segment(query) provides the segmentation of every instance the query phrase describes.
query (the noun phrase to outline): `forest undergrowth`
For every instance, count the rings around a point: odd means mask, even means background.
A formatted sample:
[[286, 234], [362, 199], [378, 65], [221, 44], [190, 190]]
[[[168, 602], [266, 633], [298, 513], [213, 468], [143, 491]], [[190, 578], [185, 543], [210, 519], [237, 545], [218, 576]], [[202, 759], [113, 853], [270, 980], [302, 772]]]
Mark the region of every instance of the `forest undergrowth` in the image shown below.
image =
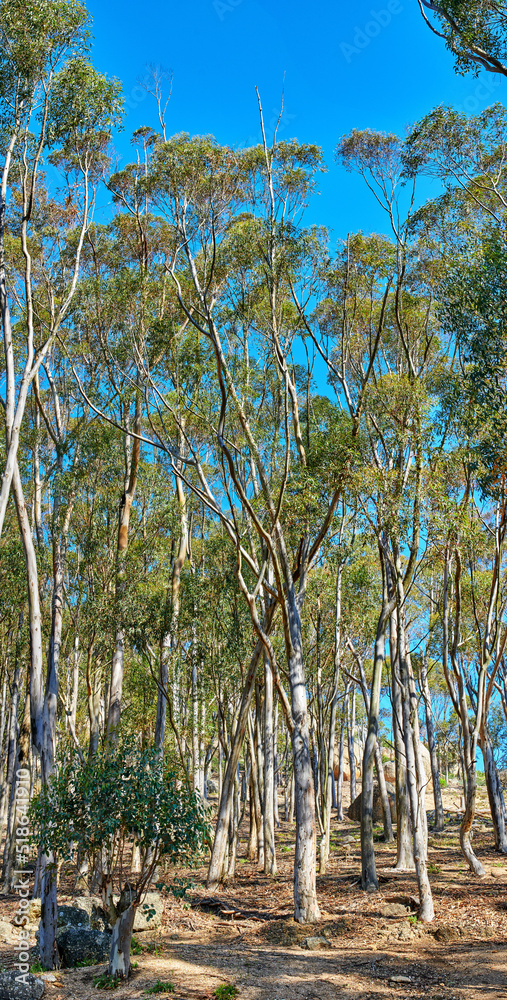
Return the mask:
[[[266, 876], [247, 858], [248, 816], [243, 819], [235, 879], [211, 896], [206, 888], [206, 867], [195, 869], [170, 868], [165, 875], [164, 914], [160, 931], [137, 933], [132, 977], [113, 992], [118, 999], [169, 995], [177, 1000], [218, 1000], [236, 996], [241, 1000], [367, 1000], [421, 998], [432, 1000], [474, 1000], [479, 997], [506, 998], [507, 982], [507, 859], [495, 852], [485, 790], [481, 790], [474, 846], [487, 874], [472, 881], [459, 848], [458, 788], [444, 789], [445, 831], [439, 835], [430, 832], [428, 858], [437, 919], [430, 925], [420, 924], [416, 918], [417, 884], [414, 872], [395, 872], [396, 848], [382, 842], [380, 826], [375, 834], [380, 891], [372, 894], [361, 891], [359, 825], [346, 819], [340, 824], [333, 817], [330, 861], [326, 875], [316, 879], [322, 919], [312, 927], [296, 924], [293, 918], [294, 825], [282, 821], [276, 835], [278, 875]], [[87, 1000], [103, 993], [93, 983], [107, 966], [93, 966], [47, 974], [46, 995], [57, 1000]], [[72, 902], [74, 873], [62, 871], [58, 897], [60, 904]], [[15, 897], [0, 897], [0, 919], [13, 918]], [[14, 964], [12, 948], [0, 946], [0, 961], [7, 969]], [[396, 905], [407, 907], [406, 915], [386, 916]]]

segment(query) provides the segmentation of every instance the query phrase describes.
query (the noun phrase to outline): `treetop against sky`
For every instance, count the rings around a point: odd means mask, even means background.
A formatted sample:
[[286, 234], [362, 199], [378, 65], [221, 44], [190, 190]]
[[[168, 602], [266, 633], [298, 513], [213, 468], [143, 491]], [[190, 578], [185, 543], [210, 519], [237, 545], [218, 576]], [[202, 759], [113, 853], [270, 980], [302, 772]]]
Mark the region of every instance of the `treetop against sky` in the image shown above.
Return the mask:
[[312, 6], [302, 0], [262, 0], [194, 0], [173, 4], [152, 0], [140, 7], [134, 0], [112, 0], [106, 4], [94, 0], [88, 5], [93, 17], [94, 61], [99, 69], [122, 80], [126, 104], [125, 130], [115, 140], [122, 162], [131, 160], [130, 136], [137, 127], [155, 121], [155, 106], [139, 82], [147, 79], [148, 63], [166, 73], [167, 90], [173, 73], [172, 95], [167, 114], [167, 133], [214, 134], [221, 143], [241, 146], [258, 143], [260, 136], [255, 86], [260, 90], [268, 131], [273, 135], [284, 91], [284, 104], [278, 131], [279, 139], [297, 138], [302, 142], [314, 142], [322, 146], [329, 172], [319, 182], [321, 196], [312, 202], [307, 221], [328, 224], [336, 238], [361, 227], [370, 232], [383, 224], [382, 215], [365, 193], [360, 179], [346, 174], [333, 160], [334, 149], [340, 136], [354, 128], [370, 128], [401, 133], [436, 105], [451, 105], [473, 115], [502, 98], [507, 80], [485, 71], [477, 77], [456, 75], [453, 58], [442, 41], [426, 28], [416, 0], [361, 0], [346, 4], [324, 0]]

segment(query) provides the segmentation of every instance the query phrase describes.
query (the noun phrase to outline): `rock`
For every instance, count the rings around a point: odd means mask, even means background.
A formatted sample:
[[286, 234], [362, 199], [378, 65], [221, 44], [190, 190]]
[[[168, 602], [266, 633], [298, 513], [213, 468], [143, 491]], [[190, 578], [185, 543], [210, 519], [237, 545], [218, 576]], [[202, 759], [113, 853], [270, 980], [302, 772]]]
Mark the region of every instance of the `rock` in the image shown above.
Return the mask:
[[40, 974], [40, 978], [45, 982], [47, 982], [52, 983], [57, 982], [57, 976], [53, 973], [49, 972], [44, 973]]
[[62, 905], [58, 907], [57, 924], [57, 928], [74, 927], [90, 927], [90, 919], [88, 913], [83, 909], [77, 906]]
[[309, 950], [316, 950], [322, 948], [330, 948], [330, 942], [323, 936], [311, 936], [304, 939], [301, 946]]
[[28, 921], [31, 923], [36, 923], [40, 920], [41, 914], [41, 898], [36, 898], [29, 901], [28, 915]]
[[[426, 777], [431, 782], [431, 759], [429, 751], [424, 744], [420, 742], [421, 755]], [[396, 777], [395, 761], [388, 761], [384, 763], [384, 774], [387, 781], [394, 784]]]
[[440, 943], [450, 943], [459, 940], [463, 935], [463, 930], [457, 926], [444, 925], [437, 928], [434, 935], [436, 940]]
[[106, 932], [111, 930], [108, 919], [102, 907], [102, 902], [100, 897], [94, 896], [83, 897], [77, 897], [75, 901], [75, 905], [87, 913], [89, 926], [93, 929], [101, 930]]
[[17, 932], [15, 927], [9, 922], [5, 920], [0, 920], [0, 940], [10, 944], [17, 940], [19, 936]]
[[207, 780], [207, 795], [213, 795], [218, 793], [218, 786], [212, 778], [208, 777]]
[[[375, 782], [373, 796], [373, 823], [383, 823], [383, 812], [379, 786]], [[360, 822], [361, 818], [361, 792], [349, 807], [347, 814], [348, 818], [356, 822]], [[391, 816], [394, 823], [396, 820], [396, 794], [394, 786], [386, 782], [386, 786], [389, 798], [391, 810]]]
[[380, 911], [382, 917], [387, 918], [396, 918], [402, 916], [406, 916], [409, 911], [410, 913], [410, 908], [400, 903], [394, 902], [392, 903], [387, 903], [381, 906]]
[[398, 940], [411, 940], [415, 935], [415, 928], [407, 921], [402, 921], [399, 927], [397, 936]]
[[401, 904], [414, 912], [418, 910], [420, 905], [419, 899], [411, 895], [398, 894], [385, 897], [385, 903], [396, 903]]
[[57, 932], [57, 942], [62, 962], [62, 966], [66, 968], [74, 968], [80, 963], [98, 964], [108, 959], [111, 945], [111, 935], [95, 929], [79, 927], [68, 927]]
[[161, 921], [164, 905], [160, 894], [151, 892], [146, 894], [144, 901], [137, 907], [134, 923], [134, 931], [141, 931], [158, 929], [161, 925]]
[[[427, 780], [430, 782], [432, 777], [431, 768], [431, 759], [429, 751], [424, 744], [425, 743], [420, 742], [420, 750], [423, 764]], [[430, 789], [430, 786], [427, 787]]]
[[395, 784], [396, 776], [396, 769], [394, 761], [388, 761], [384, 763], [383, 768], [386, 781]]
[[407, 976], [401, 975], [393, 975], [389, 977], [389, 981], [393, 983], [408, 984], [412, 982], [412, 978]]
[[0, 973], [0, 1000], [40, 1000], [45, 991], [45, 984], [38, 978], [29, 973], [22, 973], [17, 970]]

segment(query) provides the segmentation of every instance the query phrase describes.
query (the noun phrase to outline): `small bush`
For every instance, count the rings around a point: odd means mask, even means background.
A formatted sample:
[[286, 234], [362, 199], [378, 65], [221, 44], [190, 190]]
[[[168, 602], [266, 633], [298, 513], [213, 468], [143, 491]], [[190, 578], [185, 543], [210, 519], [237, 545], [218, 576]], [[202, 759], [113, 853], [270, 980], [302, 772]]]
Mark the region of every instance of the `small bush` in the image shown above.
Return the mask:
[[93, 980], [94, 985], [97, 989], [110, 990], [117, 989], [121, 984], [121, 980], [115, 976], [111, 976], [106, 972], [94, 977]]
[[233, 984], [223, 984], [217, 987], [214, 991], [212, 995], [215, 1000], [233, 1000], [238, 995], [239, 991], [237, 987]]
[[142, 946], [138, 940], [134, 937], [132, 937], [131, 944], [131, 953], [137, 955], [142, 954], [143, 950]]
[[144, 991], [144, 995], [151, 995], [165, 993], [172, 993], [176, 990], [173, 984], [169, 982], [164, 982], [159, 979], [153, 986], [149, 987]]

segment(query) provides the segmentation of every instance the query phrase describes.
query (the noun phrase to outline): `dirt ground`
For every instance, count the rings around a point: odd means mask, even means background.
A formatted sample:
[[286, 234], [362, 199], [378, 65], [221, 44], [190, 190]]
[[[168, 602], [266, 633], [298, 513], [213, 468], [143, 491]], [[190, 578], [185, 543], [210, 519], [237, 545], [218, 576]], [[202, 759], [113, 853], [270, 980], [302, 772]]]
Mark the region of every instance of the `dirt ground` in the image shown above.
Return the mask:
[[[212, 1000], [215, 990], [226, 983], [236, 985], [238, 1000], [417, 1000], [507, 1000], [507, 859], [494, 851], [491, 825], [487, 820], [487, 802], [482, 794], [473, 844], [487, 872], [483, 879], [472, 878], [458, 849], [458, 821], [455, 812], [449, 816], [444, 834], [430, 837], [429, 859], [436, 914], [433, 925], [418, 925], [415, 913], [393, 918], [381, 913], [387, 902], [417, 896], [415, 875], [392, 871], [396, 851], [379, 841], [377, 863], [381, 892], [371, 895], [361, 892], [358, 881], [360, 869], [359, 830], [357, 824], [333, 820], [331, 861], [326, 875], [316, 879], [323, 920], [317, 925], [303, 928], [292, 921], [292, 878], [294, 827], [282, 822], [278, 834], [278, 876], [268, 878], [246, 859], [246, 832], [241, 844], [235, 881], [210, 900], [205, 887], [205, 869], [169, 872], [166, 881], [184, 877], [194, 880], [183, 901], [168, 891], [161, 930], [136, 934], [134, 961], [137, 965], [128, 983], [112, 993], [101, 993], [92, 981], [106, 966], [89, 967], [57, 973], [55, 982], [47, 982], [45, 997], [57, 1000], [78, 1000], [113, 995], [119, 1000], [154, 995], [171, 996], [178, 1000]], [[0, 918], [11, 920], [15, 905], [13, 898], [0, 897]], [[8, 968], [14, 965], [13, 946], [1, 945], [0, 962]], [[459, 806], [458, 791], [447, 790], [444, 805], [451, 810]], [[174, 987], [158, 994], [152, 989], [158, 981]], [[70, 902], [70, 898], [61, 894], [59, 902]]]

